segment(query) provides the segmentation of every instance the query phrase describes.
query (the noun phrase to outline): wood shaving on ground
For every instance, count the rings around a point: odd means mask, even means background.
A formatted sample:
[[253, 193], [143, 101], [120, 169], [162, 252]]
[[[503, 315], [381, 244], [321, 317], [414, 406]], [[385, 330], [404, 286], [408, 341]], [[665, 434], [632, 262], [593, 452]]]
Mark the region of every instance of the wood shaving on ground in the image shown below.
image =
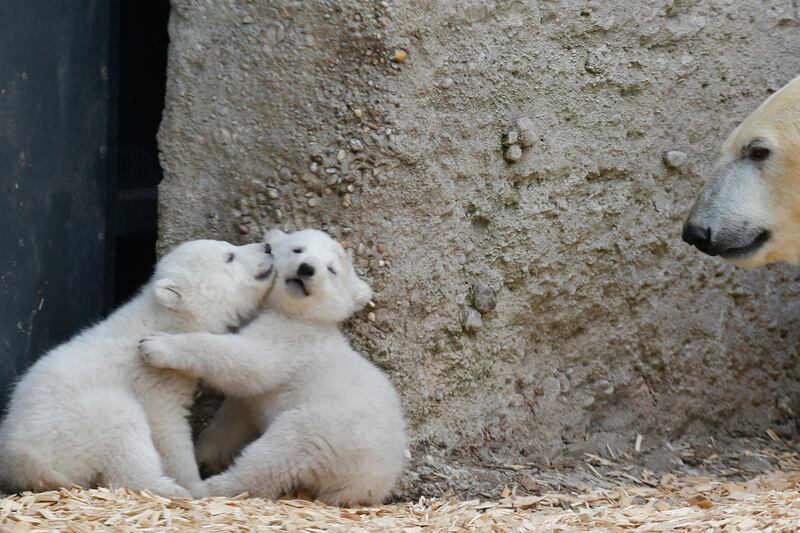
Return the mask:
[[583, 531], [795, 531], [800, 527], [800, 463], [794, 455], [787, 454], [780, 461], [781, 470], [746, 481], [733, 482], [722, 477], [663, 475], [656, 484], [621, 484], [611, 489], [589, 490], [582, 493], [550, 493], [521, 496], [514, 490], [503, 489], [501, 498], [495, 501], [439, 499], [422, 499], [417, 502], [365, 508], [344, 509], [304, 500], [267, 501], [243, 495], [232, 499], [208, 498], [201, 500], [167, 499], [142, 491], [73, 488], [40, 493], [25, 493], [0, 500], [0, 532], [23, 532], [57, 531], [80, 533], [95, 531], [159, 531], [226, 532], [240, 531], [367, 532], [394, 531], [408, 533], [478, 531], [483, 532]]

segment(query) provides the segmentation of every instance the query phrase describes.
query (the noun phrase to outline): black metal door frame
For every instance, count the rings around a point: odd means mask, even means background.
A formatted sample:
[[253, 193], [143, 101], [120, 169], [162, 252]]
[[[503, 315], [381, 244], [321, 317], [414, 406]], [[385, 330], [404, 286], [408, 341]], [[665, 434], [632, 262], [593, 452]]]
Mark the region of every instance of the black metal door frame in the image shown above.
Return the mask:
[[155, 256], [156, 187], [161, 178], [155, 136], [163, 104], [166, 64], [168, 0], [0, 0], [0, 394], [1, 405], [15, 378], [40, 355], [98, 319], [131, 294], [148, 276]]

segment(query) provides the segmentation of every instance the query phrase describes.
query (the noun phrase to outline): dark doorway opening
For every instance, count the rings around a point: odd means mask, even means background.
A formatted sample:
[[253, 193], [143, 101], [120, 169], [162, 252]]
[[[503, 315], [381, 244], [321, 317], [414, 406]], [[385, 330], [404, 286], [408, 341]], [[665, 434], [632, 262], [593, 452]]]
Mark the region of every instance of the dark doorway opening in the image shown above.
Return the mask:
[[16, 0], [0, 0], [0, 409], [14, 381], [40, 356], [102, 317], [133, 294], [152, 275], [157, 234], [157, 186], [162, 177], [156, 138], [164, 104], [168, 34], [169, 0], [135, 0], [23, 2]]
[[108, 302], [108, 306], [116, 306], [128, 300], [150, 278], [156, 258], [157, 222], [157, 187], [162, 178], [156, 137], [161, 119], [165, 97], [168, 37], [169, 0], [152, 0], [145, 2], [134, 0], [122, 0], [120, 11], [118, 99], [118, 166], [115, 205], [115, 237], [113, 259], [113, 290]]

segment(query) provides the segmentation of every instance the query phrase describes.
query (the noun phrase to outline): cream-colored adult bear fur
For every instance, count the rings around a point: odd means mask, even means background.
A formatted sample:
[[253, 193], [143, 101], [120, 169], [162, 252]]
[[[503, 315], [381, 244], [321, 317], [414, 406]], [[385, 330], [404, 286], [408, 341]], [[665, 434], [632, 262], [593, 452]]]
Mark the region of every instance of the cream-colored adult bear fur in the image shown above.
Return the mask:
[[742, 266], [753, 267], [780, 260], [797, 263], [800, 258], [800, 76], [770, 97], [733, 131], [724, 144], [721, 155], [714, 168], [711, 178], [697, 199], [683, 229], [683, 239], [709, 255], [716, 255]]
[[0, 484], [11, 490], [43, 490], [76, 484], [87, 487], [98, 484], [149, 490], [167, 496], [189, 496], [187, 488], [201, 482], [193, 452], [190, 428], [186, 417], [195, 389], [195, 380], [185, 375], [144, 364], [138, 354], [138, 344], [142, 337], [153, 332], [211, 331], [220, 333], [254, 315], [274, 280], [272, 260], [263, 243], [237, 247], [225, 242], [204, 240], [182, 243], [157, 264], [155, 275], [136, 297], [102, 321], [41, 357], [15, 386], [5, 419], [0, 426]]
[[406, 444], [405, 427], [398, 394], [382, 372], [352, 349], [336, 325], [369, 302], [372, 293], [368, 285], [358, 278], [344, 249], [322, 231], [302, 230], [288, 235], [275, 230], [266, 235], [276, 263], [277, 280], [267, 299], [268, 310], [237, 334], [219, 335], [200, 333], [149, 336], [142, 344], [143, 357], [156, 367], [173, 369], [198, 377], [230, 397], [207, 429], [200, 436], [197, 450], [198, 460], [222, 466], [237, 458], [229, 470], [206, 480], [193, 495], [233, 496], [247, 490], [251, 495], [272, 498], [302, 490], [330, 504], [377, 504], [389, 493], [404, 465]]

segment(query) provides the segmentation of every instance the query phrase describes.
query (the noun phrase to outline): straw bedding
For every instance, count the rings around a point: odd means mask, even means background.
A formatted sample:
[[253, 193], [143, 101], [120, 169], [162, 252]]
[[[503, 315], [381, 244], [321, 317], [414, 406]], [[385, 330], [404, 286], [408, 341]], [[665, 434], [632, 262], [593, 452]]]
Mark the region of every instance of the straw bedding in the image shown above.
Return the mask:
[[779, 470], [747, 480], [732, 481], [728, 478], [667, 474], [656, 480], [647, 481], [639, 479], [610, 488], [571, 493], [518, 494], [525, 489], [505, 488], [500, 499], [461, 501], [447, 498], [429, 499], [372, 508], [342, 509], [304, 500], [265, 501], [243, 495], [233, 499], [211, 498], [200, 500], [166, 499], [146, 492], [100, 489], [84, 490], [76, 488], [40, 493], [25, 493], [0, 500], [0, 531], [54, 531], [77, 532], [102, 531], [329, 531], [372, 532], [395, 531], [410, 533], [477, 531], [794, 531], [800, 530], [800, 461], [795, 453], [785, 452], [778, 457]]

